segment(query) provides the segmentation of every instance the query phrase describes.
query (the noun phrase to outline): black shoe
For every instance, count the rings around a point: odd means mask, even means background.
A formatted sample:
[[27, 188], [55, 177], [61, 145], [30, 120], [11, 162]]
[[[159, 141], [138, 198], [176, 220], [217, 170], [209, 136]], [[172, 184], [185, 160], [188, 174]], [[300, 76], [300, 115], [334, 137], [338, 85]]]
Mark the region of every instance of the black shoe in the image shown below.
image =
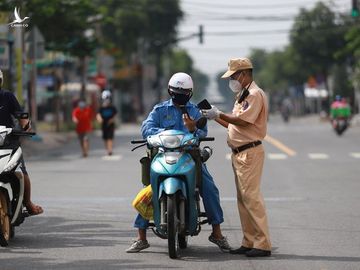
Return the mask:
[[248, 248], [248, 247], [241, 246], [240, 248], [236, 249], [232, 249], [228, 252], [231, 254], [247, 254], [245, 253], [249, 251], [252, 250], [252, 248]]
[[254, 248], [244, 254], [248, 257], [264, 257], [271, 256], [271, 251], [267, 250], [264, 250]]

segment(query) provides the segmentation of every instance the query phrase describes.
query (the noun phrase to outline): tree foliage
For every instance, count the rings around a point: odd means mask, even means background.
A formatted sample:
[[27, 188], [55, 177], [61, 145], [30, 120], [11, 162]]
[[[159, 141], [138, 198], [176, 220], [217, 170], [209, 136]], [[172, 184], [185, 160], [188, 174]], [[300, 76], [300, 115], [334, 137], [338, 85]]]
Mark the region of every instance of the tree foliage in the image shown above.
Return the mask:
[[100, 2], [102, 7], [101, 11], [104, 16], [104, 20], [102, 26], [102, 32], [105, 39], [122, 51], [123, 55], [128, 55], [139, 50], [140, 45], [151, 53], [167, 49], [172, 45], [176, 39], [176, 27], [183, 15], [178, 0], [138, 0], [134, 1], [118, 0], [106, 0]]
[[[360, 29], [358, 24], [354, 24], [354, 20], [342, 14], [338, 14], [332, 11], [331, 7], [319, 1], [312, 9], [301, 9], [296, 17], [290, 33], [290, 44], [281, 50], [269, 52], [261, 49], [253, 49], [248, 57], [253, 61], [255, 78], [266, 91], [282, 93], [286, 92], [290, 87], [303, 85], [308, 79], [311, 76], [322, 79], [326, 87], [328, 75], [333, 75], [334, 89], [335, 93], [340, 91], [347, 96], [351, 96], [349, 84], [348, 68], [349, 62], [356, 70], [360, 70], [359, 60], [360, 58]], [[220, 83], [221, 87], [224, 87], [224, 83]], [[355, 65], [359, 65], [358, 69]]]
[[298, 55], [302, 55], [299, 59], [300, 64], [306, 69], [309, 74], [307, 75], [322, 75], [326, 79], [330, 71], [332, 65], [335, 61], [335, 53], [344, 46], [344, 30], [336, 22], [336, 14], [328, 6], [321, 2], [318, 2], [312, 10], [301, 9], [300, 14], [296, 17], [295, 22], [292, 28], [290, 38], [292, 46]]
[[75, 56], [83, 57], [89, 55], [96, 47], [96, 40], [95, 36], [89, 37], [85, 37], [85, 31], [93, 26], [89, 22], [89, 17], [97, 15], [97, 9], [93, 0], [67, 0], [59, 1], [37, 0], [32, 0], [30, 1], [20, 1], [19, 6], [21, 6], [24, 14], [30, 17], [30, 27], [35, 26], [36, 25], [44, 36], [47, 49], [51, 50], [67, 52]]

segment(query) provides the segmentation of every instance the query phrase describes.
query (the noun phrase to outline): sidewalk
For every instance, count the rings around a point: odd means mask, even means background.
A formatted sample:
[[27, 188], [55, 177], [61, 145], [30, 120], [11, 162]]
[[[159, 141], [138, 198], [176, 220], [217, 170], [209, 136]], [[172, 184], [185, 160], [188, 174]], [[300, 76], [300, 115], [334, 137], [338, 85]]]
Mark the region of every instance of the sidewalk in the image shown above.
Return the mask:
[[40, 131], [35, 137], [31, 138], [27, 138], [23, 139], [22, 143], [22, 147], [23, 151], [26, 156], [34, 156], [59, 147], [77, 137], [76, 132], [59, 132], [61, 133], [53, 132], [48, 132], [50, 131], [42, 132]]
[[[36, 137], [30, 138], [24, 138], [22, 142], [22, 147], [23, 151], [26, 156], [35, 156], [42, 153], [58, 148], [67, 143], [77, 138], [77, 135], [75, 131], [66, 132], [42, 131], [39, 131]], [[139, 139], [141, 137], [140, 128], [141, 124], [133, 123], [130, 124], [126, 123], [127, 124], [122, 124], [116, 129], [115, 133], [117, 136], [121, 135], [138, 134]], [[94, 133], [101, 133], [101, 130], [94, 130]]]

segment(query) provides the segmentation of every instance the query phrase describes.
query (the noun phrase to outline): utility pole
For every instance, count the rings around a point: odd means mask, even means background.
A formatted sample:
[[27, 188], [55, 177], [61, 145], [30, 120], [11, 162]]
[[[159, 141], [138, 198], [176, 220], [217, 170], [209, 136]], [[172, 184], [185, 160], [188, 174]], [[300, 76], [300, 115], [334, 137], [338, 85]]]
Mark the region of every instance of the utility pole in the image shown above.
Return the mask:
[[199, 43], [202, 44], [203, 44], [204, 40], [203, 42], [203, 36], [204, 34], [203, 29], [203, 25], [199, 25], [199, 35], [198, 33], [199, 39]]

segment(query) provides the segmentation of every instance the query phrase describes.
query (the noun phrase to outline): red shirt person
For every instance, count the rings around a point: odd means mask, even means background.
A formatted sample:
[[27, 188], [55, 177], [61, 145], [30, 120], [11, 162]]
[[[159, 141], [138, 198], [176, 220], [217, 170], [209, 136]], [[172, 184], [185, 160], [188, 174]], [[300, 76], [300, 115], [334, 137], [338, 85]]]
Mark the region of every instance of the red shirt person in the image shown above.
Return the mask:
[[76, 123], [76, 131], [78, 135], [83, 154], [83, 157], [87, 157], [89, 148], [89, 144], [88, 133], [92, 131], [92, 121], [94, 118], [94, 113], [91, 107], [86, 105], [85, 101], [79, 101], [78, 106], [73, 110], [72, 115], [73, 122]]

